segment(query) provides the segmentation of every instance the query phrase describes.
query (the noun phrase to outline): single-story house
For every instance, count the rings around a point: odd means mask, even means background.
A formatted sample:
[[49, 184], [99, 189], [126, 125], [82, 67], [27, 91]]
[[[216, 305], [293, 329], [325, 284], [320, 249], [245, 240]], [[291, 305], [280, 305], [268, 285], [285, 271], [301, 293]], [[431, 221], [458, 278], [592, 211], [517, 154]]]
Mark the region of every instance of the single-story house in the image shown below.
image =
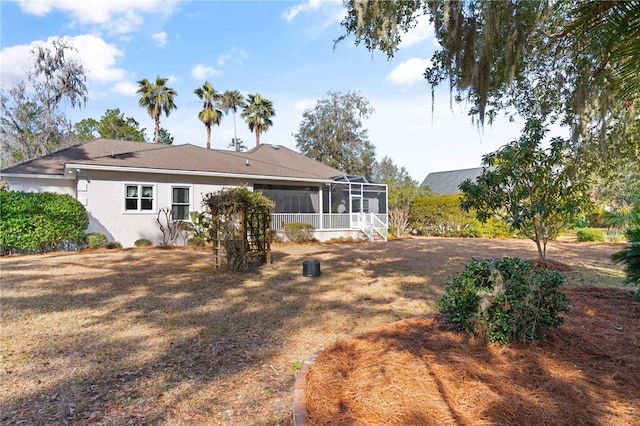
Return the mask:
[[259, 191], [276, 202], [272, 218], [272, 230], [278, 231], [288, 222], [306, 222], [315, 226], [315, 237], [320, 240], [343, 237], [387, 238], [387, 186], [373, 183], [362, 177], [350, 176], [282, 146], [263, 144], [246, 152], [210, 150], [192, 145], [162, 145], [99, 138], [90, 142], [70, 147], [40, 158], [29, 161], [1, 170], [0, 177], [8, 182], [10, 190], [30, 192], [52, 192], [72, 195], [86, 207], [90, 218], [89, 232], [102, 232], [111, 241], [118, 241], [125, 247], [133, 246], [136, 240], [144, 238], [156, 243], [163, 242], [157, 219], [160, 208], [171, 208], [174, 220], [190, 220], [189, 212], [202, 210], [202, 199], [206, 194], [226, 188], [246, 185], [250, 190]]
[[422, 187], [429, 187], [435, 194], [444, 195], [460, 193], [459, 185], [468, 179], [474, 182], [483, 172], [483, 167], [478, 167], [474, 168], [446, 171], [429, 173], [421, 184]]

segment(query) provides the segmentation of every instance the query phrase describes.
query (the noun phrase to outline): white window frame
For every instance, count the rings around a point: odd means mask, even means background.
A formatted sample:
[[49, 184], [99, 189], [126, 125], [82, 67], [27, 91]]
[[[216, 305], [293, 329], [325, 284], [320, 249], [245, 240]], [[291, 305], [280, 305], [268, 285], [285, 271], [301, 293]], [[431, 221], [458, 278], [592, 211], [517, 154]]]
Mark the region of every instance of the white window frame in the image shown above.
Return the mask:
[[[157, 214], [157, 189], [155, 184], [149, 183], [137, 183], [129, 182], [124, 184], [123, 211], [127, 214]], [[152, 209], [142, 209], [142, 191], [143, 187], [152, 187]], [[128, 197], [128, 193], [127, 189], [132, 186], [137, 187], [138, 194], [136, 198], [137, 202], [137, 209], [127, 209], [127, 200], [133, 197]]]
[[[170, 194], [169, 196], [172, 215], [174, 221], [181, 220], [186, 222], [190, 222], [191, 220], [190, 216], [190, 212], [194, 211], [193, 206], [193, 185], [181, 185], [177, 184], [175, 185], [171, 185], [170, 190]], [[186, 203], [174, 203], [173, 194], [175, 189], [186, 189], [189, 191], [188, 195], [188, 208], [187, 217], [183, 219], [179, 219], [174, 217], [173, 213], [175, 205], [187, 205]]]

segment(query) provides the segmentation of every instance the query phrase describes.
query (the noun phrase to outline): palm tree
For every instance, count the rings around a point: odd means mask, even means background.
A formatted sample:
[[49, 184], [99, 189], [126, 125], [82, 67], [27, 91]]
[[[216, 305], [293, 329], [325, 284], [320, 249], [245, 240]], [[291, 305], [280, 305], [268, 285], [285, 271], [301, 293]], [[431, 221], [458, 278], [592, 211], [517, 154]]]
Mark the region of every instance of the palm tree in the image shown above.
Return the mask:
[[136, 93], [140, 94], [139, 106], [146, 107], [148, 113], [155, 120], [155, 143], [159, 143], [160, 123], [160, 117], [163, 111], [168, 118], [172, 109], [178, 109], [173, 100], [178, 94], [174, 89], [166, 86], [169, 78], [163, 78], [158, 76], [154, 82], [150, 82], [147, 78], [137, 81], [139, 87]]
[[198, 114], [198, 118], [204, 123], [207, 131], [207, 143], [206, 145], [207, 149], [211, 149], [211, 126], [214, 124], [219, 126], [222, 118], [222, 111], [217, 108], [223, 96], [211, 86], [210, 82], [206, 81], [203, 86], [193, 91], [203, 103], [203, 110]]
[[262, 98], [260, 94], [256, 93], [255, 95], [248, 95], [248, 101], [244, 106], [243, 111], [241, 115], [245, 120], [250, 130], [256, 134], [256, 146], [259, 146], [261, 133], [267, 131], [272, 124], [271, 117], [275, 116], [275, 111], [272, 102], [266, 99]]
[[245, 106], [244, 102], [244, 98], [240, 91], [236, 90], [229, 90], [224, 92], [222, 96], [221, 105], [224, 109], [226, 115], [231, 110], [233, 115], [234, 131], [234, 138], [232, 142], [238, 151], [238, 143], [236, 123], [236, 115], [238, 108]]

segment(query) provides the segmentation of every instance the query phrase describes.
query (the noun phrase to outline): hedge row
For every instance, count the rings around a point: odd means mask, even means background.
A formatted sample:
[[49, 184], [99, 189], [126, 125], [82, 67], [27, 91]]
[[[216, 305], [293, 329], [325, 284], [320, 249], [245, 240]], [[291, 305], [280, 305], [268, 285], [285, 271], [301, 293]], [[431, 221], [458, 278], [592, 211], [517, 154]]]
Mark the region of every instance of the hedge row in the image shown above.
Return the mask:
[[82, 240], [84, 232], [89, 224], [89, 218], [84, 206], [71, 196], [51, 193], [30, 193], [10, 191], [0, 191], [0, 254], [4, 255], [14, 252], [47, 252], [56, 250], [62, 242], [77, 242]]

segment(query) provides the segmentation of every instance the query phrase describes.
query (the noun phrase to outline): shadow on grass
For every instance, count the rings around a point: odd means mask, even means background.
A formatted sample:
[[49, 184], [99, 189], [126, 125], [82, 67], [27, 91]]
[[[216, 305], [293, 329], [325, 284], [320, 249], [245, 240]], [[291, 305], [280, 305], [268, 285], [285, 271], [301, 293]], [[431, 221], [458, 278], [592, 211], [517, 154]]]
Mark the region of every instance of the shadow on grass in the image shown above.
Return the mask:
[[[323, 346], [341, 335], [433, 310], [448, 278], [460, 270], [471, 257], [497, 257], [535, 253], [527, 241], [419, 239], [375, 244], [353, 244], [274, 247], [274, 263], [241, 274], [214, 272], [210, 252], [193, 250], [138, 250], [58, 256], [28, 256], [2, 259], [2, 340], [7, 352], [3, 359], [1, 420], [3, 424], [25, 422], [34, 424], [61, 423], [92, 424], [96, 422], [117, 424], [208, 423], [287, 424], [293, 374], [284, 369], [282, 351], [292, 350], [291, 340], [314, 338], [303, 333], [318, 333], [316, 345]], [[303, 259], [321, 259], [323, 276], [312, 280], [300, 280]]]

